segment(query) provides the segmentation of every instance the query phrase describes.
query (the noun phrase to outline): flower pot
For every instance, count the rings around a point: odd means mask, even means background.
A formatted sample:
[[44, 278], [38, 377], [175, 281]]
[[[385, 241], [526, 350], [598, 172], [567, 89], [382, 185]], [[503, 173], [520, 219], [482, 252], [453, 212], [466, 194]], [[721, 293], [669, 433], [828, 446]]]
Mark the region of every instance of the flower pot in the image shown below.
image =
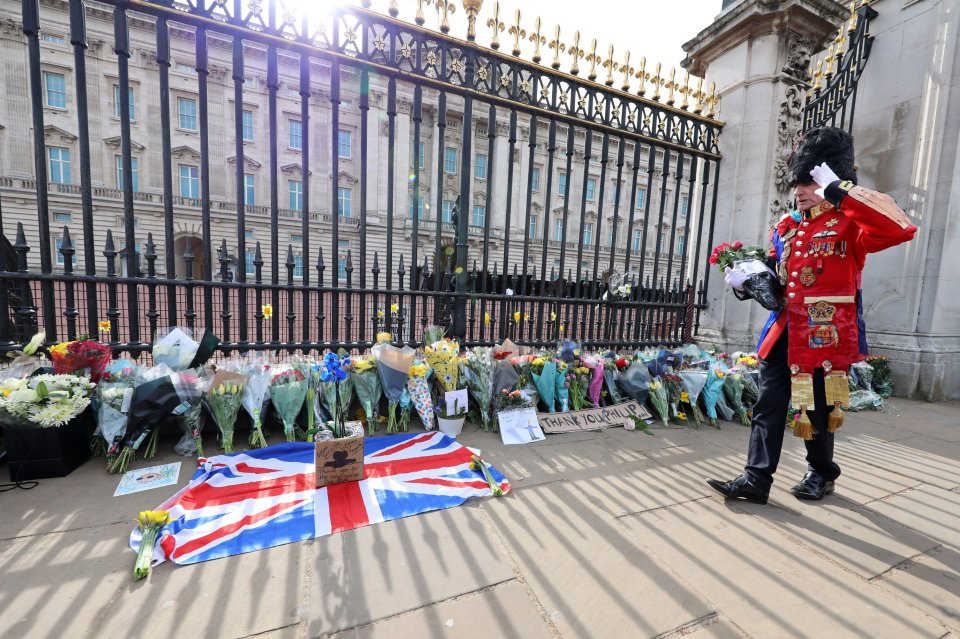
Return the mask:
[[439, 430], [446, 435], [455, 438], [461, 433], [465, 419], [465, 417], [447, 418], [437, 416], [437, 420], [439, 425]]
[[364, 479], [364, 436], [359, 435], [315, 442], [315, 464], [316, 484], [318, 488], [335, 484], [353, 481], [358, 481]]
[[90, 457], [89, 437], [93, 420], [92, 410], [88, 409], [63, 426], [48, 428], [2, 425], [11, 481], [15, 482], [56, 477], [65, 477]]

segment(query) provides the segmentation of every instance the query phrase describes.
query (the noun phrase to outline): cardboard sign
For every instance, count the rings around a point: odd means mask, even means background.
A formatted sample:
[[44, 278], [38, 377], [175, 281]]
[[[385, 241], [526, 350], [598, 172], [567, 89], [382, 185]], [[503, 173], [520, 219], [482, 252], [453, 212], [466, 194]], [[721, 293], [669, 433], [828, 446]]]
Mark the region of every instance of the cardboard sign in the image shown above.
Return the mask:
[[533, 408], [522, 409], [503, 412], [497, 414], [501, 438], [505, 445], [516, 444], [526, 444], [538, 441], [543, 441], [545, 437], [539, 423], [537, 414]]
[[538, 418], [543, 429], [547, 434], [600, 430], [610, 427], [623, 427], [632, 430], [635, 426], [630, 414], [645, 420], [652, 417], [645, 407], [632, 400], [612, 406], [561, 413], [539, 413]]
[[316, 484], [318, 488], [334, 484], [362, 480], [364, 476], [364, 437], [348, 437], [315, 442], [315, 464]]

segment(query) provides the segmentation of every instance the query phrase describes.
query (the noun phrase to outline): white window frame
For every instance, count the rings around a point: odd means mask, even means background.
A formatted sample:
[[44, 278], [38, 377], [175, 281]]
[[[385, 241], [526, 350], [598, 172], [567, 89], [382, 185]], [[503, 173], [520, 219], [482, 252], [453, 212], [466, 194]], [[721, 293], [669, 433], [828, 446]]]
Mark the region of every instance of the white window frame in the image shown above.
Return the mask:
[[[192, 98], [178, 97], [177, 100], [178, 126], [179, 130], [195, 132], [198, 131], [198, 123], [197, 100]], [[186, 113], [183, 107], [187, 105], [192, 105], [193, 113]], [[190, 127], [191, 119], [194, 126]]]

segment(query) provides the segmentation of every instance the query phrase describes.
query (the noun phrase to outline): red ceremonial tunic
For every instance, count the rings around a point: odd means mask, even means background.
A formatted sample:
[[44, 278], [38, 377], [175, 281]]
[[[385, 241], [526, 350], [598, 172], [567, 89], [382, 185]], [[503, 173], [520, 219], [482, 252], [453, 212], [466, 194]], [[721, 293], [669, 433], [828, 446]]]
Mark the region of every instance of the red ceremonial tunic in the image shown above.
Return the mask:
[[788, 359], [792, 372], [812, 373], [826, 362], [829, 369], [846, 371], [849, 365], [862, 359], [858, 296], [862, 272], [868, 253], [877, 252], [912, 239], [917, 229], [889, 196], [839, 180], [826, 188], [824, 202], [804, 213], [799, 221], [787, 214], [773, 229], [771, 255], [778, 260], [777, 270], [784, 288], [784, 308], [774, 312], [758, 347], [758, 356], [766, 358], [784, 330], [788, 331]]

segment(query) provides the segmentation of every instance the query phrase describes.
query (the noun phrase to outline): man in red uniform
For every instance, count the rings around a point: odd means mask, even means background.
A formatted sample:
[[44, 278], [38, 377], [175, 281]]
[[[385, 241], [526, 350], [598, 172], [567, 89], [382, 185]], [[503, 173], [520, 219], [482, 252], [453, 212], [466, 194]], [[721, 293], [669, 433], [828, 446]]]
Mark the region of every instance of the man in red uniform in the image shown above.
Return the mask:
[[[780, 456], [789, 407], [797, 411], [793, 432], [806, 440], [808, 471], [791, 492], [799, 499], [819, 500], [832, 491], [841, 468], [833, 461], [834, 431], [842, 422], [839, 391], [845, 391], [847, 367], [867, 355], [860, 286], [866, 255], [911, 240], [917, 229], [889, 196], [857, 186], [852, 137], [841, 129], [827, 127], [811, 130], [804, 136], [789, 163], [789, 177], [799, 209], [783, 217], [771, 232], [770, 266], [776, 269], [783, 287], [782, 308], [772, 312], [764, 328], [757, 349], [760, 360], [759, 396], [753, 414], [747, 461], [743, 474], [728, 482], [708, 478], [707, 483], [726, 497], [766, 504]], [[740, 300], [750, 297], [741, 290], [746, 275], [728, 268], [727, 280]]]

